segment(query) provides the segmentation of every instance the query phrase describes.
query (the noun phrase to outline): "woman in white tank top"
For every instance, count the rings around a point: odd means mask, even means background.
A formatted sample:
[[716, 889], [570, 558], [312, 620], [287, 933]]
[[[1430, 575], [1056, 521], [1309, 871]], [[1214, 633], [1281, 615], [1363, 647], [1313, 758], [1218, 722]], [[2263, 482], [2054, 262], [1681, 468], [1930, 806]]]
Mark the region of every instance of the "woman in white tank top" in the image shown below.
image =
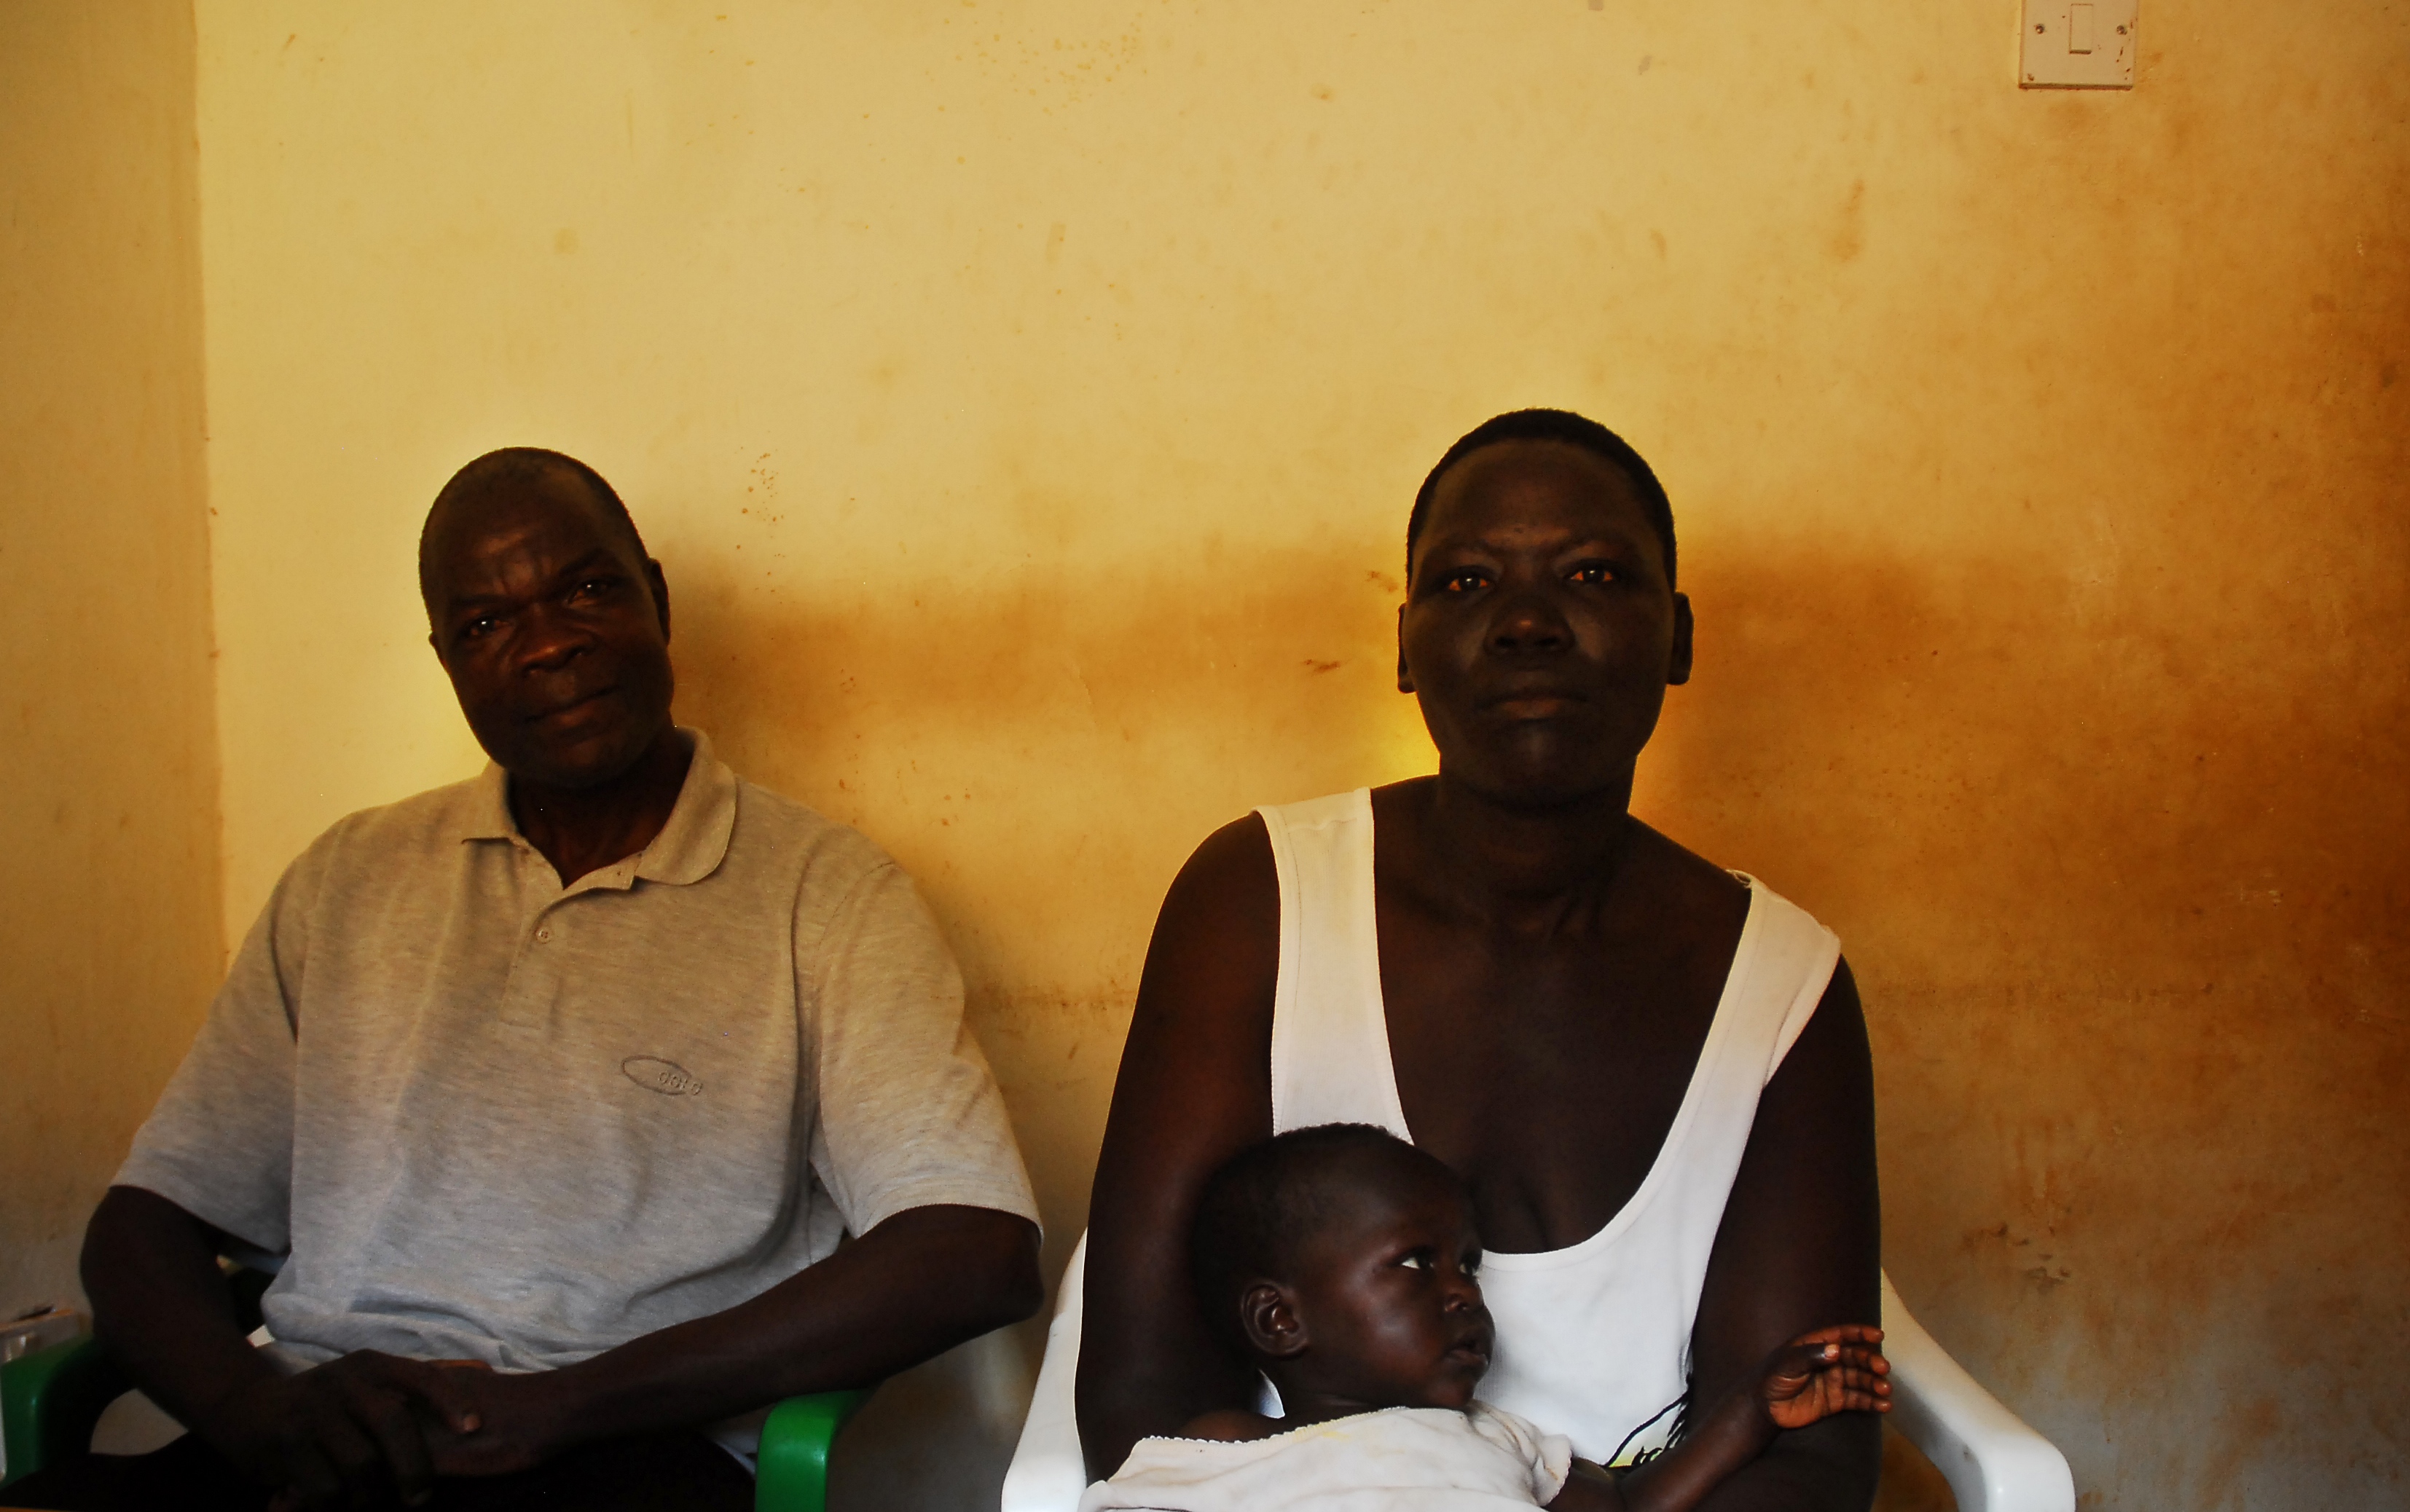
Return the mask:
[[[1625, 1463], [1668, 1443], [1686, 1388], [1690, 1320], [1695, 1316], [1708, 1257], [1764, 1085], [1816, 1009], [1838, 958], [1837, 940], [1806, 914], [1756, 885], [1749, 914], [1712, 1025], [1671, 1129], [1639, 1189], [1609, 1222], [1575, 1245], [1541, 1253], [1486, 1252], [1481, 1285], [1497, 1327], [1497, 1348], [1479, 1398], [1573, 1438], [1576, 1453], [1601, 1463]], [[1369, 1123], [1411, 1140], [1392, 1070], [1381, 987], [1373, 903], [1372, 813], [1368, 790], [1258, 812], [1267, 828], [1281, 887], [1282, 964], [1274, 1002], [1270, 1072], [1273, 1132], [1328, 1123]]]
[[[1878, 1230], [1868, 1056], [1856, 996], [1832, 934], [1761, 884], [1719, 871], [1627, 816], [1633, 770], [1668, 686], [1689, 675], [1690, 607], [1674, 590], [1671, 519], [1647, 466], [1603, 428], [1556, 411], [1523, 411], [1475, 430], [1441, 460], [1416, 503], [1401, 639], [1401, 689], [1416, 693], [1442, 759], [1438, 777], [1259, 811], [1207, 840], [1172, 886], [1157, 926], [1112, 1106], [1093, 1205], [1079, 1412], [1094, 1474], [1110, 1474], [1134, 1439], [1253, 1396], [1248, 1373], [1218, 1351], [1196, 1313], [1185, 1253], [1197, 1190], [1221, 1160], [1274, 1131], [1339, 1120], [1380, 1125], [1433, 1151], [1469, 1182], [1487, 1246], [1483, 1282], [1499, 1339], [1482, 1398], [1570, 1437], [1582, 1457], [1641, 1465], [1677, 1433], [1687, 1395], [1712, 1396], [1790, 1336], [1830, 1321], [1877, 1321]], [[1880, 1447], [1869, 1417], [1801, 1431], [1718, 1491], [1715, 1506], [1866, 1506]]]

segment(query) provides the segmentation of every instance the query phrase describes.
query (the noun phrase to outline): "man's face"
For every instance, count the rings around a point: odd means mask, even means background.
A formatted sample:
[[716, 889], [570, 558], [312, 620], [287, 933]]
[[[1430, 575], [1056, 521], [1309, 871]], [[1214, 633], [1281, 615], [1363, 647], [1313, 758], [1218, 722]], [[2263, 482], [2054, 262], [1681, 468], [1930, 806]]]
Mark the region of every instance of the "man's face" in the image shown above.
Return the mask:
[[1469, 1204], [1458, 1188], [1432, 1173], [1392, 1168], [1356, 1184], [1323, 1230], [1300, 1247], [1287, 1291], [1309, 1342], [1291, 1365], [1300, 1382], [1369, 1409], [1391, 1406], [1463, 1408], [1469, 1402], [1490, 1360], [1494, 1331], [1476, 1279], [1481, 1251]]
[[554, 470], [496, 486], [491, 492], [448, 507], [429, 542], [428, 597], [432, 642], [479, 743], [513, 777], [563, 790], [588, 789], [626, 772], [669, 726], [673, 676], [668, 655], [666, 590], [657, 566], [641, 557], [632, 540], [572, 472]]
[[1560, 441], [1514, 441], [1478, 449], [1442, 477], [1417, 545], [1400, 627], [1400, 686], [1416, 695], [1445, 771], [1493, 800], [1546, 807], [1628, 785], [1638, 753], [1652, 733], [1667, 685], [1687, 679], [1690, 660], [1690, 609], [1666, 581], [1662, 547], [1621, 469], [1584, 450]]

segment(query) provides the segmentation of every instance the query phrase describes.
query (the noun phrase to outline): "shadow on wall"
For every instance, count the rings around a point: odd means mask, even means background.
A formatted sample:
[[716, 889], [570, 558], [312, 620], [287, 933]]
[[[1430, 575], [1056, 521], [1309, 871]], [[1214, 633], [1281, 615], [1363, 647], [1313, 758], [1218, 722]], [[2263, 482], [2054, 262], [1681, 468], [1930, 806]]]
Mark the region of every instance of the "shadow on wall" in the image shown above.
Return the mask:
[[[973, 592], [942, 579], [878, 594], [834, 583], [808, 602], [747, 588], [743, 562], [671, 563], [682, 720], [704, 728], [740, 771], [860, 828], [896, 856], [933, 903], [965, 969], [970, 1016], [1003, 1086], [1047, 1223], [1047, 1274], [1057, 1275], [1085, 1221], [1091, 1176], [1148, 931], [1163, 890], [1193, 844], [1247, 809], [1416, 770], [1427, 751], [1410, 706], [1396, 694], [1388, 622], [1398, 585], [1351, 548], [1241, 560], [1204, 541], [1188, 574], [1025, 567], [1001, 570]], [[1043, 1345], [1044, 1316], [892, 1380], [849, 1431], [832, 1479], [837, 1507], [992, 1505], [1020, 1425]]]
[[[1968, 1367], [2069, 1451], [2082, 1487], [2116, 1483], [2121, 1463], [2179, 1466], [2203, 1504], [2234, 1486], [2270, 1493], [2402, 1437], [2403, 1362], [2381, 1331], [2333, 1336], [2366, 1299], [2410, 1296], [2403, 1143], [2388, 1133], [2410, 1058], [2396, 984], [2408, 967], [2395, 849], [2405, 824], [2403, 609], [2338, 567], [2322, 593], [2265, 580], [2076, 573], [2036, 557], [1937, 562], [1757, 542], [1746, 558], [1710, 541], [1691, 561], [1701, 630], [1697, 678], [1673, 695], [1636, 800], [1642, 814], [1707, 857], [1754, 871], [1841, 932], [1865, 991], [1878, 1066], [1889, 1267], [1913, 1305]], [[1077, 1233], [1145, 938], [1165, 885], [1197, 840], [1250, 808], [1428, 770], [1428, 743], [1393, 682], [1395, 583], [1361, 542], [1252, 557], [1207, 545], [1183, 569], [1005, 570], [972, 591], [940, 580], [879, 595], [833, 586], [810, 604], [675, 562], [683, 716], [708, 728], [741, 770], [865, 828], [921, 879], [964, 960], [977, 1029], [999, 1070], [1049, 1221], [1050, 1273]], [[898, 1382], [857, 1442], [886, 1445], [862, 1483], [939, 1475], [967, 1497], [999, 1477], [1038, 1347], [1038, 1324]], [[976, 1423], [937, 1465], [914, 1424]]]
[[1240, 559], [1207, 542], [1188, 572], [1091, 569], [1078, 575], [1028, 566], [1003, 571], [973, 592], [941, 581], [877, 597], [836, 585], [812, 603], [746, 595], [742, 580], [676, 567], [681, 717], [707, 728], [741, 770], [861, 828], [897, 857], [933, 902], [964, 965], [975, 1023], [1005, 1085], [1051, 1226], [1050, 1262], [1059, 1268], [1085, 1215], [1087, 1186], [1144, 947], [1163, 889], [1195, 843], [1252, 807], [1404, 774], [1428, 764], [1428, 747], [1410, 702], [1395, 693], [1391, 621], [1398, 584], [1352, 548]]

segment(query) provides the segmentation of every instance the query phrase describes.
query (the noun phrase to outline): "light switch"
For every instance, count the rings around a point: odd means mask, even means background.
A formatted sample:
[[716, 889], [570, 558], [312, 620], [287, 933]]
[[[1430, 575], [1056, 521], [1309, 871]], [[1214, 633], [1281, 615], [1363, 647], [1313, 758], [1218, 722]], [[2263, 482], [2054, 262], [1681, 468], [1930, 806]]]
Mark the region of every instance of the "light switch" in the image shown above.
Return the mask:
[[2134, 79], [2138, 0], [2025, 0], [2021, 34], [2019, 85], [2025, 88], [2132, 88]]

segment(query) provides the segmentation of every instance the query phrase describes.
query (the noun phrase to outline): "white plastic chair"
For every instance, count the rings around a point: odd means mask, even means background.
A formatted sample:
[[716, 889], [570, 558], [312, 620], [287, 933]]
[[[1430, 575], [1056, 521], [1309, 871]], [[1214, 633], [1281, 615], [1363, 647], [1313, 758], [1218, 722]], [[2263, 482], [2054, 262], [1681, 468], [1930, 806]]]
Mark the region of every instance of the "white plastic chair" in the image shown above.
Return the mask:
[[[2072, 1475], [2059, 1451], [1998, 1402], [1952, 1360], [1906, 1310], [1886, 1274], [1881, 1283], [1883, 1350], [1893, 1363], [1893, 1424], [1923, 1451], [1949, 1481], [1961, 1512], [2074, 1512]], [[1086, 1238], [1083, 1233], [1063, 1277], [1031, 1407], [1002, 1489], [1002, 1512], [1073, 1512], [1087, 1482], [1075, 1416], [1074, 1392], [1084, 1289]]]

